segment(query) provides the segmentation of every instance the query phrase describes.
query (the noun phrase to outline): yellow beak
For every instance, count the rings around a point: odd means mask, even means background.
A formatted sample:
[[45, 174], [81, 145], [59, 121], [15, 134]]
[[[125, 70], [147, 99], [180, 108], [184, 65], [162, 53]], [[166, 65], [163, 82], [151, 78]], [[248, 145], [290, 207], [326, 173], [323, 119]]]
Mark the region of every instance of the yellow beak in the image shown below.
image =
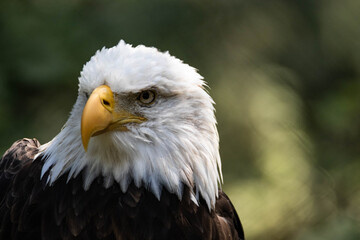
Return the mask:
[[128, 131], [127, 127], [123, 124], [130, 123], [140, 123], [146, 121], [146, 118], [134, 115], [116, 106], [114, 99], [114, 95], [111, 89], [106, 85], [102, 85], [94, 90], [90, 96], [85, 106], [82, 114], [81, 125], [81, 133], [83, 146], [86, 152], [87, 150], [89, 141], [92, 136], [96, 136], [109, 131]]

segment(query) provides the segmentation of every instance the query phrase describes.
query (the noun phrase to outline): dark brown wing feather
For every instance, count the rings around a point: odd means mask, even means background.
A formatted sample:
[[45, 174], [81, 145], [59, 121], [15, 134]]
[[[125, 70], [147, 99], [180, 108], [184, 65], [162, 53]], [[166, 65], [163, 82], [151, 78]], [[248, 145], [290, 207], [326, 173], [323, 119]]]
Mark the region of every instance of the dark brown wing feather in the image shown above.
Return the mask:
[[119, 185], [115, 183], [107, 189], [103, 187], [103, 177], [97, 177], [87, 192], [82, 187], [82, 173], [67, 182], [67, 174], [62, 175], [51, 187], [46, 185], [47, 174], [40, 180], [40, 176], [43, 160], [40, 158], [33, 161], [34, 156], [38, 152], [39, 142], [34, 139], [24, 139], [15, 143], [4, 155], [0, 163], [0, 240], [7, 239], [41, 239], [45, 240], [58, 239], [114, 239], [118, 240], [155, 239], [244, 239], [242, 226], [234, 208], [227, 196], [221, 190], [214, 210], [210, 212], [204, 200], [200, 199], [199, 207], [191, 201], [189, 188], [184, 187], [184, 194], [180, 202], [176, 195], [163, 190], [160, 200], [143, 187], [136, 187], [132, 182], [126, 193], [122, 193]]
[[[34, 201], [39, 194], [32, 194], [34, 184], [27, 181], [30, 177], [20, 173], [23, 168], [30, 168], [33, 158], [38, 152], [39, 142], [35, 139], [23, 139], [16, 142], [6, 151], [1, 160], [0, 165], [0, 239], [14, 239], [19, 238], [26, 239], [30, 239], [32, 236], [36, 238], [32, 233], [28, 231], [34, 223], [31, 220], [39, 211], [29, 211], [30, 203]], [[25, 192], [27, 196], [20, 194], [21, 192]]]
[[[216, 202], [215, 209], [216, 214], [219, 220], [220, 227], [218, 228], [223, 229], [223, 231], [224, 235], [229, 236], [233, 236], [238, 235], [240, 239], [244, 240], [245, 238], [243, 228], [237, 213], [236, 210], [228, 197], [223, 191], [219, 190], [219, 196]], [[230, 237], [226, 237], [222, 239], [233, 239]]]

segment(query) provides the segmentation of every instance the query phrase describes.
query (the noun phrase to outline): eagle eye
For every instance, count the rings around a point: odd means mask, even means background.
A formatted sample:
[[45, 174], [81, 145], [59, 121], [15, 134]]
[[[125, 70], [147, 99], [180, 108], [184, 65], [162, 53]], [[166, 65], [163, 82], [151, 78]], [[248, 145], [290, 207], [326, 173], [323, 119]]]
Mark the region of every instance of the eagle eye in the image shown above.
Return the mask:
[[144, 104], [148, 105], [153, 103], [156, 97], [156, 93], [154, 91], [148, 90], [144, 90], [146, 91], [142, 91], [139, 95], [137, 99], [143, 104]]

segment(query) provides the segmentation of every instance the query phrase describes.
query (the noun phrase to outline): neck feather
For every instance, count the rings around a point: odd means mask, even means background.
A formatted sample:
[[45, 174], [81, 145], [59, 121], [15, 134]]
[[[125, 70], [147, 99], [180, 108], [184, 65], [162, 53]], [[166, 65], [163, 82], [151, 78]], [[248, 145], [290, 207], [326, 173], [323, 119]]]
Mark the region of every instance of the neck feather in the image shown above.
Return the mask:
[[[197, 204], [200, 196], [207, 202], [209, 209], [214, 208], [219, 186], [222, 180], [220, 159], [218, 149], [218, 135], [214, 121], [210, 130], [193, 132], [188, 129], [179, 129], [175, 132], [167, 131], [163, 134], [164, 138], [149, 129], [136, 129], [131, 127], [129, 132], [110, 132], [92, 138], [89, 144], [89, 149], [86, 153], [82, 146], [80, 134], [80, 124], [73, 124], [71, 117], [60, 133], [50, 142], [41, 146], [40, 153], [45, 161], [42, 171], [41, 177], [49, 171], [47, 182], [51, 186], [63, 173], [68, 173], [68, 180], [76, 176], [84, 169], [84, 189], [88, 189], [95, 178], [101, 175], [105, 178], [104, 185], [108, 187], [115, 182], [119, 184], [123, 192], [126, 192], [129, 185], [133, 180], [137, 187], [144, 186], [159, 199], [163, 188], [177, 195], [181, 200], [184, 184], [192, 190], [192, 200]], [[159, 128], [157, 132], [166, 131]]]

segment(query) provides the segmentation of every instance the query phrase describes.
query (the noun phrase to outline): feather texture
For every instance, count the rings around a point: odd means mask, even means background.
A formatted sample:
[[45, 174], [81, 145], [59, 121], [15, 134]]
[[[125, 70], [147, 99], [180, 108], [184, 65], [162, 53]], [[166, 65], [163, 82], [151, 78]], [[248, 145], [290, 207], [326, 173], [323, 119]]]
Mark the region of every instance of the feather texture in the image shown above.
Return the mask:
[[124, 194], [119, 184], [115, 183], [108, 188], [104, 188], [104, 177], [100, 176], [95, 179], [86, 191], [80, 186], [83, 180], [84, 172], [79, 173], [77, 177], [67, 180], [67, 173], [63, 174], [52, 186], [46, 185], [46, 178], [39, 179], [44, 162], [40, 156], [34, 160], [33, 159], [38, 150], [39, 144], [36, 140], [24, 139], [15, 143], [4, 155], [0, 163], [0, 179], [1, 189], [0, 202], [0, 239], [41, 239], [45, 240], [60, 239], [176, 239], [244, 239], [242, 226], [234, 208], [227, 196], [220, 190], [214, 209], [210, 212], [204, 199], [200, 198], [198, 207], [191, 199], [191, 190], [184, 185], [182, 200], [178, 199], [177, 195], [163, 190], [159, 199], [150, 191], [143, 186], [137, 187], [132, 181]]

